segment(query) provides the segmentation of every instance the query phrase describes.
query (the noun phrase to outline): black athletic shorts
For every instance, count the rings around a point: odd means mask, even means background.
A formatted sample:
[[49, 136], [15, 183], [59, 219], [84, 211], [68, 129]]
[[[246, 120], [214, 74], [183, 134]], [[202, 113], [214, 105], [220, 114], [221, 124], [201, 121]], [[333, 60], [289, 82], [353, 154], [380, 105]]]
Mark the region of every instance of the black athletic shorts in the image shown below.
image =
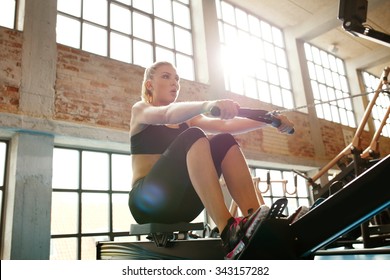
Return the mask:
[[[129, 208], [135, 220], [140, 224], [153, 222], [158, 223], [167, 223], [190, 222], [198, 216], [204, 208], [203, 204], [194, 189], [190, 180], [187, 168], [186, 159], [187, 154], [192, 145], [199, 139], [203, 137], [208, 138], [202, 130], [195, 127], [191, 127], [179, 135], [171, 144], [156, 163], [146, 177], [137, 180], [133, 185], [129, 195]], [[212, 137], [209, 141], [214, 164], [219, 177], [222, 173], [221, 164], [226, 154], [231, 147], [238, 144], [232, 135], [228, 134], [220, 134]]]

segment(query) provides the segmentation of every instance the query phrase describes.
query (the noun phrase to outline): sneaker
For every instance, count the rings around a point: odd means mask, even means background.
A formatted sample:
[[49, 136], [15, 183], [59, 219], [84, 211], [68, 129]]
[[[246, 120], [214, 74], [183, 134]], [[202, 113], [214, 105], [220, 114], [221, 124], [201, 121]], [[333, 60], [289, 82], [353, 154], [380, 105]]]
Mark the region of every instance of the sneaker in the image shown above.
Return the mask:
[[250, 215], [246, 217], [230, 218], [227, 225], [221, 234], [221, 237], [224, 249], [227, 254], [225, 258], [228, 259], [235, 259], [239, 254], [245, 247], [256, 228], [259, 223], [268, 215], [269, 209], [266, 205], [262, 205], [257, 211]]

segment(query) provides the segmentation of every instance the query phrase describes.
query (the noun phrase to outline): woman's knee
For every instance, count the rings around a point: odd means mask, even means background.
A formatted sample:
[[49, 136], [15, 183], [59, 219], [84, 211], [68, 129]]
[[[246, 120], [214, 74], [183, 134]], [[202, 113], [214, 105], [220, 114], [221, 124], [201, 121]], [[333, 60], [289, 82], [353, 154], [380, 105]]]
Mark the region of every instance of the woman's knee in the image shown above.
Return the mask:
[[189, 139], [198, 140], [200, 138], [207, 138], [207, 137], [204, 131], [201, 129], [197, 127], [190, 127], [181, 134], [186, 136], [185, 137]]
[[210, 140], [210, 143], [212, 150], [218, 154], [222, 154], [225, 155], [232, 146], [239, 146], [238, 142], [236, 140], [233, 135], [227, 133], [223, 133], [215, 136]]
[[221, 172], [220, 168], [223, 160], [230, 149], [235, 146], [239, 148], [239, 145], [235, 138], [230, 134], [226, 133], [225, 133], [214, 136], [211, 140], [210, 138], [210, 142], [211, 152], [213, 157], [214, 163], [218, 170]]
[[207, 137], [204, 131], [199, 128], [195, 127], [191, 127], [186, 130], [179, 135], [173, 143], [167, 150], [164, 154], [170, 153], [176, 150], [175, 154], [176, 153], [180, 151], [184, 152], [184, 154], [188, 153], [188, 152], [193, 145], [200, 139], [207, 139]]

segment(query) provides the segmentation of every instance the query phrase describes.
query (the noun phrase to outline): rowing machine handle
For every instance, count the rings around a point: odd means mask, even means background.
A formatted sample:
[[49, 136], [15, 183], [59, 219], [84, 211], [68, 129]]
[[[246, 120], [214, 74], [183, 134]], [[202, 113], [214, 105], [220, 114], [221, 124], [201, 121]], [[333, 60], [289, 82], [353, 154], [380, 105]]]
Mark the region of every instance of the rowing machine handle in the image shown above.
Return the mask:
[[[257, 121], [263, 122], [271, 125], [276, 128], [278, 128], [281, 124], [281, 120], [273, 116], [269, 111], [257, 109], [243, 108], [239, 108], [238, 111], [238, 116], [248, 118]], [[220, 115], [220, 110], [221, 109], [216, 106], [214, 106], [210, 111], [211, 115], [215, 117], [221, 116]], [[287, 133], [290, 134], [294, 134], [295, 131], [294, 128], [290, 128], [292, 129]]]

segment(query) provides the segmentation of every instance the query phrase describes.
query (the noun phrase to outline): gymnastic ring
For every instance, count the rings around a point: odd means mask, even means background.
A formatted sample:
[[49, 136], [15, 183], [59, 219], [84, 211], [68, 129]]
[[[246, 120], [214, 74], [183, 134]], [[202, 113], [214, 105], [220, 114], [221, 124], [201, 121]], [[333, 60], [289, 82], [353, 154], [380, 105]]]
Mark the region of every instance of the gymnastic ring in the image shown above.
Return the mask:
[[283, 183], [284, 192], [290, 195], [295, 195], [297, 192], [297, 186], [294, 187], [295, 191], [291, 193], [287, 191], [287, 181], [284, 185]]

